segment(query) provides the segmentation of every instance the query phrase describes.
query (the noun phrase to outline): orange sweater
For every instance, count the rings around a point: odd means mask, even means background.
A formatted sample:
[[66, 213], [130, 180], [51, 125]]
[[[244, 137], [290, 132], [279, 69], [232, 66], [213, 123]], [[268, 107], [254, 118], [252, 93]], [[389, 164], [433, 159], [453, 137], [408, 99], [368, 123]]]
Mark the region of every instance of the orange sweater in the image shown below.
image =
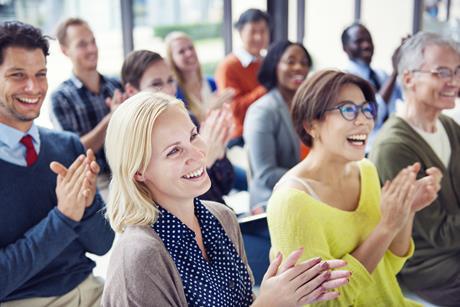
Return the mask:
[[253, 62], [245, 68], [234, 54], [229, 54], [219, 65], [216, 71], [216, 80], [219, 89], [232, 88], [235, 90], [235, 95], [232, 103], [232, 107], [235, 124], [235, 129], [233, 133], [233, 137], [241, 137], [243, 132], [243, 125], [246, 112], [251, 104], [266, 93], [265, 88], [257, 81], [257, 74], [261, 65], [260, 61]]

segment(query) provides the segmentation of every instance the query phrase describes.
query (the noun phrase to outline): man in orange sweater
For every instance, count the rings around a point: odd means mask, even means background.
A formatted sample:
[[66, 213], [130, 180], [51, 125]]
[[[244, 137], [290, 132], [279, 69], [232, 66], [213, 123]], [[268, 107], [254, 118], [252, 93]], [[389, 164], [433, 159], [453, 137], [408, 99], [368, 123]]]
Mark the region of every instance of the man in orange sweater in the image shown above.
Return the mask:
[[244, 120], [247, 109], [253, 102], [265, 94], [266, 90], [257, 80], [257, 76], [262, 60], [261, 51], [267, 47], [270, 39], [269, 22], [269, 15], [262, 11], [257, 9], [248, 9], [239, 18], [235, 26], [239, 32], [243, 44], [242, 48], [235, 51], [227, 56], [219, 65], [216, 72], [216, 79], [219, 89], [232, 88], [236, 91], [232, 103], [232, 107], [235, 124], [235, 129], [232, 138], [228, 144], [228, 148], [236, 145], [241, 146], [245, 145], [242, 137]]

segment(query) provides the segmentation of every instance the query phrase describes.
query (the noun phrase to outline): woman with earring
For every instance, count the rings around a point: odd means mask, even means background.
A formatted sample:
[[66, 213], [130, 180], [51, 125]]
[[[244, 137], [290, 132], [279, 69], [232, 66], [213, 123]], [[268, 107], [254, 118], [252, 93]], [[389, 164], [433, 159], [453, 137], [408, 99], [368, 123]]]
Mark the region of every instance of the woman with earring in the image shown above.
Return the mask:
[[274, 306], [297, 306], [336, 298], [338, 293], [334, 289], [348, 282], [349, 271], [331, 270], [346, 265], [344, 260], [321, 261], [318, 257], [295, 264], [302, 253], [302, 249], [296, 249], [281, 266], [282, 257], [280, 252], [271, 264], [266, 274], [257, 299], [253, 297], [250, 270], [247, 264], [240, 232], [234, 213], [223, 205], [213, 202], [200, 200], [197, 196], [202, 194], [211, 186], [206, 170], [206, 146], [181, 101], [169, 96], [157, 93], [142, 92], [131, 97], [116, 110], [107, 129], [106, 144], [107, 158], [113, 172], [107, 209], [107, 216], [112, 227], [121, 234], [112, 252], [103, 298], [103, 306]]
[[[301, 139], [311, 149], [307, 157], [285, 174], [278, 183], [268, 203], [268, 220], [273, 250], [288, 253], [300, 245], [307, 247], [303, 256], [319, 255], [327, 260], [336, 258], [346, 260], [353, 277], [348, 285], [342, 288], [340, 297], [329, 305], [338, 306], [418, 306], [418, 304], [404, 298], [396, 278], [405, 261], [412, 255], [414, 247], [411, 237], [414, 213], [427, 206], [436, 198], [441, 174], [439, 170], [433, 169], [425, 179], [416, 181], [416, 176], [421, 166], [417, 163], [402, 170], [393, 180], [385, 182], [381, 190], [375, 166], [364, 157], [366, 143], [372, 130], [377, 113], [373, 90], [366, 81], [353, 75], [337, 71], [328, 70], [319, 72], [301, 85], [294, 98], [291, 110], [294, 126]], [[426, 193], [430, 195], [422, 202], [413, 196], [417, 193]]]
[[301, 160], [301, 148], [306, 148], [302, 145], [293, 125], [289, 110], [294, 96], [299, 86], [306, 78], [312, 65], [312, 59], [303, 45], [285, 40], [275, 43], [270, 47], [257, 76], [259, 81], [269, 92], [263, 96], [248, 108], [244, 124], [244, 138], [252, 173], [252, 179], [249, 186], [251, 208], [256, 210], [260, 208], [265, 208], [268, 200], [277, 181], [291, 168]]

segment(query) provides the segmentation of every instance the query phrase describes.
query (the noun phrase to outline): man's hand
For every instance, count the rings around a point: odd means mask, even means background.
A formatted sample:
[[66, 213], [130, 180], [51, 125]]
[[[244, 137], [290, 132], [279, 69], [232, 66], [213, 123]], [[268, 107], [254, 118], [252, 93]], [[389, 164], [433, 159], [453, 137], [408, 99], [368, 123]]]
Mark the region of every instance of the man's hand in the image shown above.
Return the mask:
[[118, 89], [117, 88], [114, 92], [113, 96], [110, 98], [111, 97], [106, 98], [106, 101], [105, 101], [107, 105], [110, 109], [110, 113], [113, 113], [119, 105], [125, 101], [129, 96], [128, 94], [124, 93], [123, 93]]
[[81, 154], [72, 164], [68, 169], [59, 162], [53, 161], [50, 165], [51, 170], [57, 174], [56, 192], [58, 203], [57, 207], [64, 215], [73, 220], [79, 222], [83, 216], [85, 208], [90, 206], [93, 202], [96, 191], [96, 179], [100, 169], [95, 160], [95, 156], [92, 150], [88, 149], [86, 157]]

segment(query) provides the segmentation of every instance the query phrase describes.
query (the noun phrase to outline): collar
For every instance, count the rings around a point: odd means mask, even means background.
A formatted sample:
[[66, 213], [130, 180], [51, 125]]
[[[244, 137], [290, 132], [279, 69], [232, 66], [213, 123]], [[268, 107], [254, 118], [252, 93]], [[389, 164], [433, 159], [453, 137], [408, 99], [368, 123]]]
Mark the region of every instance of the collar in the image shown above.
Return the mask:
[[348, 67], [351, 70], [355, 71], [368, 72], [366, 73], [370, 72], [371, 68], [370, 65], [367, 64], [360, 60], [349, 60]]
[[[81, 80], [72, 72], [70, 78], [70, 80], [74, 85], [77, 89], [81, 89], [81, 88], [85, 87], [85, 86]], [[104, 76], [99, 73], [97, 74], [99, 75], [101, 82], [101, 89], [105, 83], [106, 82]]]
[[244, 68], [248, 67], [251, 63], [257, 61], [258, 58], [257, 57], [252, 55], [243, 48], [241, 48], [234, 51], [234, 54], [238, 59], [241, 63]]
[[39, 144], [39, 134], [38, 127], [33, 123], [30, 129], [25, 133], [21, 131], [4, 124], [0, 123], [0, 143], [4, 143], [7, 147], [12, 148], [16, 147], [20, 141], [22, 137], [28, 134], [32, 136], [34, 144]]
[[[153, 225], [152, 223], [152, 228], [162, 237], [164, 233], [174, 232], [178, 240], [192, 239], [196, 237], [195, 236], [194, 231], [189, 228], [178, 218], [160, 205], [158, 205], [159, 215], [157, 219]], [[200, 219], [197, 213], [197, 205], [201, 204], [198, 199], [194, 199], [194, 211], [196, 216], [199, 221]]]

